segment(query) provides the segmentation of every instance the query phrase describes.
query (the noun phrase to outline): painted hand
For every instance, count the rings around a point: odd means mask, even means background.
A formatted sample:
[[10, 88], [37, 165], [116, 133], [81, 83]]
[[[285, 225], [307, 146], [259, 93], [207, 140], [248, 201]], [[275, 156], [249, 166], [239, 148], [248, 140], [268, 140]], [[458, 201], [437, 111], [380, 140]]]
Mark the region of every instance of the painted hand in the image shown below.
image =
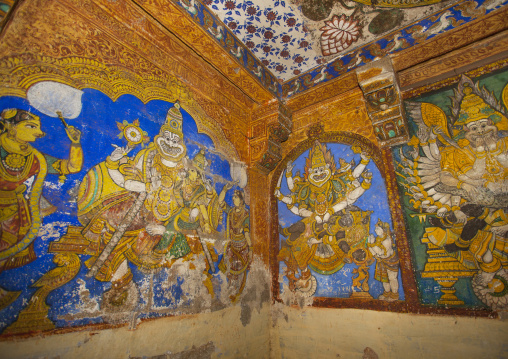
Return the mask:
[[150, 188], [152, 192], [156, 191], [161, 185], [161, 177], [159, 176], [154, 176], [152, 177], [151, 178], [151, 184]]
[[370, 160], [370, 156], [366, 153], [368, 152], [361, 152], [360, 156], [362, 160], [367, 161], [369, 161]]
[[508, 233], [508, 224], [503, 226], [493, 227], [491, 228], [491, 232], [495, 233], [497, 235], [504, 235], [507, 231]]
[[309, 246], [316, 244], [322, 243], [322, 240], [319, 240], [314, 237], [310, 238], [309, 238], [307, 242]]
[[465, 224], [467, 221], [467, 217], [463, 212], [459, 210], [455, 210], [454, 213], [458, 223]]
[[111, 145], [116, 148], [115, 149], [111, 154], [110, 157], [111, 161], [115, 161], [114, 162], [118, 161], [130, 152], [133, 148], [132, 148], [128, 146], [120, 147], [114, 144]]
[[479, 191], [477, 187], [474, 186], [467, 183], [463, 183], [461, 186], [461, 188], [465, 190], [468, 194], [471, 197], [475, 197], [479, 195]]
[[67, 126], [65, 129], [66, 132], [68, 137], [71, 141], [73, 143], [80, 143], [81, 133], [81, 131], [72, 126]]
[[189, 216], [189, 220], [192, 222], [194, 222], [199, 214], [199, 209], [197, 208], [193, 208], [190, 213]]
[[331, 216], [329, 212], [325, 213], [325, 214], [323, 218], [323, 222], [328, 222], [328, 221], [330, 217]]
[[446, 207], [444, 207], [440, 208], [437, 212], [437, 216], [441, 218], [445, 216], [445, 215], [448, 211]]
[[362, 173], [362, 176], [367, 183], [371, 183], [373, 175], [370, 171], [367, 170]]
[[146, 226], [146, 230], [150, 235], [154, 236], [155, 235], [160, 235], [164, 234], [165, 230], [165, 227], [161, 225], [153, 224], [149, 224]]
[[375, 238], [374, 235], [370, 234], [369, 233], [368, 241], [369, 243], [373, 243], [375, 242]]

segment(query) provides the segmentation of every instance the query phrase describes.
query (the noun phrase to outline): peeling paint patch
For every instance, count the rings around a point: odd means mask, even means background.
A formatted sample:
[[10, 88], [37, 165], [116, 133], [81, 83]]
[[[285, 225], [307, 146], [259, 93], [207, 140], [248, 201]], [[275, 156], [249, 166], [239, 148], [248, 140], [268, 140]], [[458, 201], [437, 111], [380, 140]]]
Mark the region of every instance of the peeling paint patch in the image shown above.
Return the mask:
[[244, 295], [241, 299], [241, 315], [240, 319], [244, 327], [245, 326], [250, 323], [253, 309], [257, 309], [258, 313], [259, 313], [263, 304], [270, 301], [269, 278], [267, 271], [265, 269], [264, 264], [257, 258], [253, 260], [253, 261], [249, 275], [249, 280], [244, 291]]

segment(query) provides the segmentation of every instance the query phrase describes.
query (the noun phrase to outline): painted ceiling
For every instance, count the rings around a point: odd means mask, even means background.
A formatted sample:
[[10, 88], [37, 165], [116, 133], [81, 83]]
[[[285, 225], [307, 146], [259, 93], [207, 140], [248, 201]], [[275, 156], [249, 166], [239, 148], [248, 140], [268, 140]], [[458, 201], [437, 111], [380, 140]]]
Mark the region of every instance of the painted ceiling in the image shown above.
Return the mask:
[[179, 5], [184, 9], [249, 71], [258, 78], [260, 82], [278, 97], [287, 98], [314, 86], [340, 76], [364, 64], [415, 45], [481, 17], [507, 4], [508, 0], [465, 0], [459, 1], [419, 0], [257, 0], [177, 0]]
[[[374, 7], [370, 5], [371, 0], [359, 0], [355, 1], [343, 0], [272, 0], [254, 1], [232, 0], [204, 0], [205, 4], [230, 30], [279, 80], [286, 81], [297, 75], [378, 38], [386, 33], [434, 13], [447, 5], [451, 1], [429, 0], [382, 0], [380, 5]], [[404, 4], [402, 8], [398, 8], [398, 4]], [[426, 5], [433, 2], [438, 4]]]

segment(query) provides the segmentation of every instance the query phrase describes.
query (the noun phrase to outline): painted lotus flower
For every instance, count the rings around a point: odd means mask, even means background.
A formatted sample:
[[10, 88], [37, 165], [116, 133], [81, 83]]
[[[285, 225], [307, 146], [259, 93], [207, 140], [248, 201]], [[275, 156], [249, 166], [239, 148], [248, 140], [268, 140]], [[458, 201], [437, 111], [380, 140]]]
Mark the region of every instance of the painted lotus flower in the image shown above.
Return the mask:
[[341, 16], [334, 15], [331, 20], [325, 22], [325, 26], [319, 29], [324, 32], [321, 35], [321, 44], [322, 54], [325, 56], [336, 54], [348, 48], [354, 42], [358, 40], [360, 36], [359, 22], [360, 21], [342, 14]]

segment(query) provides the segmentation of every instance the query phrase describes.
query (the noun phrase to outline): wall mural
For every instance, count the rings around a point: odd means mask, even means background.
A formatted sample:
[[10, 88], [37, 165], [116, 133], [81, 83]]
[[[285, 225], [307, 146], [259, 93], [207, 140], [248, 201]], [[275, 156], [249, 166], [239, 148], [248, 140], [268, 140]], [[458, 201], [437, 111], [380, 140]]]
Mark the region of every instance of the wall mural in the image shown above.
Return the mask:
[[133, 95], [124, 95], [114, 101], [99, 91], [90, 89], [78, 90], [60, 83], [45, 81], [31, 85], [25, 98], [6, 96], [0, 98], [1, 187], [0, 192], [0, 332], [9, 334], [101, 323], [130, 323], [132, 328], [142, 318], [198, 312], [237, 301], [245, 287], [253, 253], [246, 193], [247, 176], [244, 164], [224, 156], [207, 135], [199, 133], [194, 119], [176, 103], [154, 100], [144, 104]]
[[279, 243], [279, 280], [280, 296], [285, 299], [294, 295], [306, 297], [352, 298], [375, 299], [391, 302], [405, 300], [400, 275], [400, 267], [397, 249], [397, 239], [394, 233], [384, 180], [379, 170], [371, 160], [370, 149], [362, 148], [362, 142], [347, 144], [315, 140], [307, 150], [300, 154], [292, 161], [288, 161], [278, 180], [275, 195], [278, 199]]
[[508, 190], [508, 71], [504, 71], [474, 79], [463, 75], [457, 85], [413, 98], [405, 103], [412, 134], [410, 142], [393, 150], [394, 159], [413, 257], [420, 301], [424, 304], [442, 305], [447, 307], [486, 308], [494, 310], [507, 310], [508, 303]]

